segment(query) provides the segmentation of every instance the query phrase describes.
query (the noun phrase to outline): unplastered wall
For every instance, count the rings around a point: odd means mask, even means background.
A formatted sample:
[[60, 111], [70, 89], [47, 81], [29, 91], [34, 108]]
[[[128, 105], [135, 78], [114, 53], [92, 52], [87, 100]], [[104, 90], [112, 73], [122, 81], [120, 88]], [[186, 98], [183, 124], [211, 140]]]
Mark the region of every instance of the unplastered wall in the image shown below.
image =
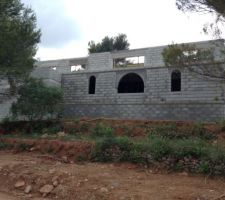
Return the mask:
[[[122, 58], [134, 57], [143, 56], [145, 57], [145, 61], [144, 66], [147, 67], [160, 67], [165, 66], [164, 62], [163, 61], [162, 53], [165, 48], [169, 46], [167, 45], [163, 46], [161, 46], [146, 48], [127, 50], [126, 50], [111, 52], [98, 53], [90, 54], [88, 58], [88, 64], [87, 69], [90, 70], [109, 70], [113, 69], [113, 59]], [[214, 52], [215, 59], [216, 61], [220, 61], [225, 58], [224, 57], [222, 53], [221, 55], [221, 50], [224, 50], [224, 41], [222, 40], [214, 40], [210, 41], [205, 41], [192, 43], [188, 43], [186, 44], [194, 45], [199, 48], [206, 49], [212, 49]]]
[[[162, 66], [161, 68], [150, 68], [119, 70], [88, 72], [80, 72], [72, 74], [64, 74], [62, 77], [62, 85], [64, 92], [65, 116], [76, 117], [86, 116], [87, 117], [105, 117], [126, 118], [137, 119], [141, 116], [141, 119], [165, 119], [190, 120], [198, 118], [200, 120], [212, 120], [224, 118], [224, 83], [215, 81], [191, 74], [188, 70], [181, 71], [182, 79], [182, 88], [180, 92], [171, 92], [170, 84], [171, 70]], [[144, 93], [128, 94], [118, 94], [117, 91], [118, 84], [121, 78], [128, 73], [136, 73], [143, 79], [145, 84]], [[96, 76], [96, 94], [88, 94], [88, 86], [90, 76]]]
[[106, 52], [102, 53], [94, 53], [89, 55], [88, 59], [87, 70], [91, 71], [94, 70], [106, 70], [113, 69], [113, 62], [112, 57], [110, 52]]

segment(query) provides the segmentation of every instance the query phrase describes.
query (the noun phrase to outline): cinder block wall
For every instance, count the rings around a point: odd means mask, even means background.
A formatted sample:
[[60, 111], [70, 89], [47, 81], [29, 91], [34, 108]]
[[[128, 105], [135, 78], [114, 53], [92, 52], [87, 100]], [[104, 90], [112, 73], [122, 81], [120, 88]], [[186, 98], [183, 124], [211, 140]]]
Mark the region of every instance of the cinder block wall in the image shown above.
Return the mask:
[[[170, 84], [171, 72], [166, 68], [144, 68], [142, 69], [116, 70], [100, 72], [86, 72], [64, 75], [62, 77], [62, 86], [64, 91], [65, 117], [109, 117], [118, 118], [141, 119], [153, 119], [168, 120], [172, 119], [177, 120], [197, 120], [212, 121], [222, 119], [224, 118], [224, 84], [213, 80], [205, 79], [199, 76], [194, 76], [186, 70], [181, 72], [182, 75], [181, 92], [171, 92]], [[144, 93], [121, 94], [117, 93], [117, 88], [121, 77], [126, 74], [131, 72], [137, 74], [143, 78], [145, 84]], [[96, 76], [96, 94], [88, 94], [89, 76]]]
[[[167, 69], [164, 65], [161, 53], [166, 46], [147, 48], [132, 50], [128, 50], [109, 53], [93, 54], [88, 57], [88, 70], [71, 74], [62, 74], [62, 87], [64, 91], [64, 102], [65, 104], [64, 117], [108, 117], [119, 118], [140, 119], [175, 120], [196, 120], [211, 121], [224, 119], [225, 103], [224, 97], [225, 83], [217, 81], [190, 73], [186, 68], [181, 71], [181, 92], [171, 92], [171, 74], [173, 69]], [[119, 94], [117, 90], [120, 79], [128, 73], [136, 73], [144, 80], [144, 93], [128, 94]], [[145, 56], [145, 65], [141, 68], [113, 69], [113, 58], [132, 57], [134, 56]], [[225, 47], [223, 41], [212, 41], [193, 43], [202, 48], [213, 48], [217, 60], [222, 60], [220, 50]], [[89, 77], [96, 76], [96, 94], [88, 94]]]

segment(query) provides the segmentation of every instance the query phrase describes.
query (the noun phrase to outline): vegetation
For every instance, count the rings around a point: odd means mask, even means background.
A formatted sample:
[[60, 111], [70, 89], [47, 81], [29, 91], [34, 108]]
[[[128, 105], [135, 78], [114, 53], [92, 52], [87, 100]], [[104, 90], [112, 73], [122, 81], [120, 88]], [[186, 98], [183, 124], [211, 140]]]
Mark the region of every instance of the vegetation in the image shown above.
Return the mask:
[[224, 80], [225, 78], [224, 73], [225, 75], [224, 63], [225, 59], [224, 58], [224, 53], [222, 48], [221, 52], [221, 56], [220, 61], [215, 61], [213, 50], [214, 49], [203, 49], [199, 48], [195, 45], [181, 44], [180, 45], [176, 44], [171, 44], [173, 45], [168, 45], [168, 47], [163, 49], [162, 55], [165, 65], [170, 68], [178, 68], [180, 69], [185, 68], [187, 69], [192, 73], [202, 76], [206, 77], [213, 78], [218, 81]]
[[[60, 144], [55, 145], [51, 145], [51, 139], [55, 140], [70, 141], [79, 141], [79, 143], [75, 143], [74, 148], [70, 142], [70, 148], [84, 149], [79, 151], [82, 156], [78, 160], [89, 160], [101, 162], [130, 162], [152, 167], [159, 166], [168, 170], [185, 171], [195, 173], [203, 173], [211, 175], [225, 175], [225, 147], [221, 144], [215, 143], [218, 139], [215, 133], [209, 131], [204, 127], [202, 123], [197, 123], [183, 127], [178, 126], [176, 123], [158, 124], [143, 124], [142, 128], [146, 130], [148, 134], [144, 136], [134, 137], [128, 136], [129, 134], [121, 136], [116, 135], [116, 131], [115, 126], [110, 126], [103, 122], [91, 124], [91, 122], [87, 125], [81, 126], [77, 129], [71, 129], [75, 131], [65, 133], [60, 137], [57, 133], [64, 130], [59, 121], [57, 121], [51, 124], [41, 122], [40, 124], [34, 122], [33, 125], [38, 124], [31, 134], [6, 135], [2, 136], [3, 139], [0, 143], [0, 149], [15, 148], [22, 151], [26, 151], [34, 147], [36, 149], [38, 145], [38, 141], [44, 134], [45, 138], [49, 140], [49, 144], [39, 150], [42, 152], [51, 153], [56, 152]], [[26, 140], [22, 140], [12, 144], [3, 141], [9, 137], [28, 138], [36, 139], [36, 142], [26, 142]], [[26, 130], [20, 129], [19, 130], [19, 122], [7, 122], [7, 119], [4, 123], [12, 123], [18, 123], [17, 126], [15, 126], [20, 133], [26, 133]], [[86, 132], [87, 130], [89, 134], [80, 133], [81, 129]], [[87, 145], [88, 149], [82, 147], [82, 144]], [[77, 120], [72, 123], [79, 124], [79, 120]], [[4, 126], [0, 126], [0, 130], [5, 127]], [[22, 127], [27, 127], [26, 123]], [[124, 126], [122, 123], [120, 127]], [[40, 129], [37, 127], [43, 127]]]
[[128, 43], [127, 36], [124, 34], [119, 34], [115, 37], [111, 37], [107, 36], [103, 38], [101, 42], [97, 43], [93, 42], [95, 41], [90, 41], [88, 44], [88, 52], [91, 53], [109, 52], [117, 50], [124, 50], [129, 49], [129, 45], [131, 45]]
[[42, 120], [48, 118], [53, 118], [58, 117], [59, 114], [61, 110], [61, 105], [63, 96], [62, 93], [61, 89], [54, 87], [49, 87], [45, 86], [43, 82], [39, 80], [31, 79], [29, 79], [25, 81], [25, 82], [19, 89], [18, 91], [19, 97], [16, 102], [13, 103], [11, 109], [12, 114], [14, 118], [18, 118], [24, 117], [30, 121], [37, 120]]
[[[176, 44], [172, 44], [165, 48], [162, 54], [164, 62], [167, 67], [185, 68], [191, 72], [202, 76], [212, 78], [217, 81], [224, 81], [225, 77], [224, 75], [225, 73], [224, 67], [225, 57], [224, 52], [225, 54], [224, 47], [221, 51], [221, 56], [220, 60], [215, 61], [213, 49], [212, 48], [206, 49], [199, 48], [195, 45], [182, 44], [180, 45]], [[176, 0], [176, 4], [179, 9], [185, 12], [190, 12], [209, 13], [213, 14], [212, 17], [215, 16], [215, 20], [211, 23], [205, 24], [203, 31], [207, 34], [211, 33], [214, 37], [219, 38], [221, 37], [221, 28], [224, 24], [225, 20], [225, 7], [224, 0]]]
[[190, 12], [208, 13], [213, 14], [216, 16], [214, 22], [207, 24], [206, 23], [203, 29], [205, 33], [213, 32], [211, 33], [216, 37], [220, 37], [221, 33], [221, 31], [219, 27], [219, 23], [223, 25], [225, 21], [225, 7], [224, 0], [176, 0], [176, 4], [178, 8], [179, 9], [185, 12], [189, 11]]
[[17, 82], [20, 82], [24, 77], [28, 75], [33, 68], [33, 65], [35, 61], [33, 57], [36, 53], [37, 47], [36, 47], [40, 40], [40, 30], [36, 26], [36, 18], [34, 13], [31, 9], [26, 7], [22, 4], [20, 0], [0, 0], [0, 45], [0, 75], [8, 79], [10, 85], [11, 91], [10, 89], [11, 94], [15, 94]]
[[151, 126], [149, 130], [148, 131], [148, 137], [156, 136], [157, 137], [171, 139], [201, 139], [210, 141], [216, 139], [218, 139], [217, 138], [216, 134], [205, 129], [202, 123], [194, 123], [191, 127], [183, 128], [178, 128], [177, 125], [172, 123], [173, 124], [163, 125]]
[[216, 174], [221, 174], [225, 175], [225, 149], [216, 147], [209, 144], [204, 141], [199, 139], [194, 140], [188, 139], [170, 139], [153, 136], [142, 141], [136, 142], [132, 140], [127, 137], [106, 137], [103, 139], [97, 141], [95, 151], [93, 155], [94, 160], [104, 162], [108, 161], [112, 162], [125, 161], [144, 164], [148, 166], [154, 166], [155, 163], [159, 162], [171, 170], [185, 170], [191, 172], [199, 173]]
[[107, 126], [102, 123], [97, 123], [95, 127], [92, 132], [92, 136], [95, 137], [110, 137], [114, 136], [113, 129], [111, 127]]

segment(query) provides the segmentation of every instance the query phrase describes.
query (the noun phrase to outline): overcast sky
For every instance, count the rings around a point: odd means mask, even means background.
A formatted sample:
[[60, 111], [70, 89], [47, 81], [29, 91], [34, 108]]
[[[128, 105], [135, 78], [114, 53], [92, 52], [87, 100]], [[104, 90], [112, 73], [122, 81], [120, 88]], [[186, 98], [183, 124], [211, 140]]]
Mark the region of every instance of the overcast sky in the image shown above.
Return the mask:
[[86, 56], [87, 54], [88, 43], [90, 40], [99, 41], [105, 36], [114, 36], [119, 33], [123, 33], [127, 34], [128, 39], [131, 45], [130, 48], [139, 48], [170, 44], [174, 42], [178, 43], [212, 39], [212, 36], [207, 36], [202, 33], [202, 29], [203, 25], [211, 20], [213, 16], [188, 13], [184, 13], [176, 9], [175, 0], [22, 0], [26, 5], [31, 6], [37, 15], [38, 25], [42, 32], [42, 37], [36, 57], [44, 60]]

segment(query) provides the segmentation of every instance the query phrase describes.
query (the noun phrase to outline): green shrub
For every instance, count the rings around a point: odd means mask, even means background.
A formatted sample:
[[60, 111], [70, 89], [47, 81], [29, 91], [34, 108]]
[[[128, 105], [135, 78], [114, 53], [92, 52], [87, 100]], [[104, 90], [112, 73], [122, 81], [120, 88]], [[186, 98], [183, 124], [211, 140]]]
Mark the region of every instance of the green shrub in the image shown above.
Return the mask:
[[106, 124], [101, 123], [97, 123], [95, 127], [92, 132], [92, 136], [95, 137], [113, 137], [114, 135], [113, 129], [111, 127], [104, 125]]
[[61, 131], [62, 131], [62, 128], [60, 124], [53, 124], [55, 125], [45, 128], [42, 129], [42, 134], [46, 133], [49, 134], [56, 134]]
[[172, 141], [170, 142], [173, 150], [173, 154], [175, 158], [180, 159], [186, 157], [195, 158], [197, 159], [202, 157], [206, 155], [207, 155], [209, 146], [208, 144], [201, 140], [197, 140], [185, 139], [186, 140], [182, 140]]
[[145, 151], [147, 151], [152, 156], [154, 160], [160, 160], [171, 153], [172, 151], [169, 140], [164, 138], [163, 138], [156, 137], [149, 140], [148, 143], [144, 144]]
[[209, 174], [211, 170], [210, 169], [210, 163], [207, 161], [201, 161], [199, 166], [198, 171], [200, 173]]
[[89, 127], [90, 127], [88, 123], [82, 123], [80, 126], [80, 132], [88, 132], [89, 131]]
[[137, 141], [136, 142], [132, 140], [127, 137], [104, 137], [98, 140], [97, 139], [95, 151], [92, 157], [95, 161], [101, 161], [106, 162], [111, 161], [115, 162], [122, 161], [127, 161], [135, 163], [140, 163], [144, 164], [148, 166], [153, 165], [157, 162], [163, 163], [168, 169], [177, 170], [185, 170], [198, 173], [223, 174], [225, 175], [225, 149], [213, 146], [205, 141], [200, 139], [196, 140], [192, 139], [173, 139], [163, 138], [155, 135], [151, 135], [147, 140]]
[[202, 123], [195, 123], [192, 128], [191, 133], [193, 135], [202, 139], [209, 140], [213, 139], [215, 138], [215, 134], [214, 134], [210, 132], [205, 129]]
[[196, 123], [190, 128], [184, 128], [186, 127], [178, 128], [177, 125], [174, 123], [166, 125], [164, 125], [158, 126], [160, 125], [150, 127], [149, 133], [148, 136], [151, 137], [151, 135], [155, 135], [159, 137], [171, 139], [191, 139], [189, 138], [197, 139], [210, 140], [215, 139], [217, 138], [216, 134], [213, 133], [205, 129], [202, 123]]
[[102, 139], [97, 141], [95, 151], [93, 155], [93, 159], [97, 161], [105, 161], [103, 162], [112, 161], [130, 161], [130, 152], [132, 149], [132, 142], [126, 137], [105, 137]]
[[42, 120], [48, 118], [57, 118], [60, 114], [62, 109], [61, 105], [63, 98], [63, 94], [61, 89], [56, 87], [49, 87], [44, 84], [41, 80], [37, 80], [33, 78], [30, 78], [25, 81], [23, 85], [21, 85], [18, 91], [19, 96], [16, 102], [13, 103], [11, 107], [11, 112], [14, 118], [19, 118], [23, 117], [27, 120], [31, 121], [38, 120]]
[[26, 151], [33, 147], [34, 146], [26, 143], [21, 143], [17, 145], [17, 149], [21, 151]]
[[0, 140], [0, 150], [4, 150], [12, 148], [12, 145], [11, 144], [7, 144]]

